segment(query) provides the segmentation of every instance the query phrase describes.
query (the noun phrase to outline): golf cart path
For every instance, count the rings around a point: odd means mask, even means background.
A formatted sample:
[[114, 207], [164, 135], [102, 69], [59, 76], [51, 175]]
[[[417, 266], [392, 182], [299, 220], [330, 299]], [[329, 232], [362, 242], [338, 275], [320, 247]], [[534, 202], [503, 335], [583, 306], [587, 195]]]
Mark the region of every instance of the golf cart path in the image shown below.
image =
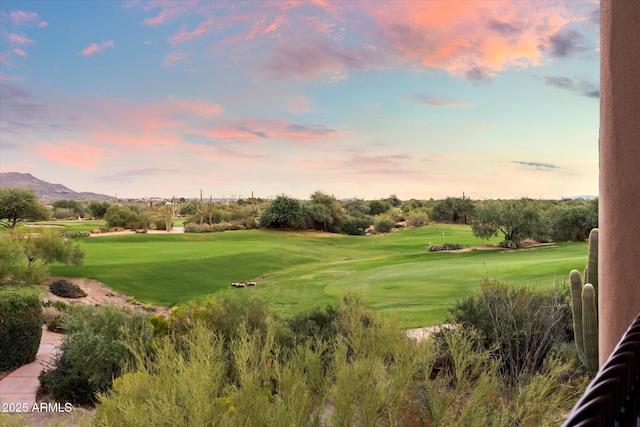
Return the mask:
[[19, 368], [0, 381], [0, 404], [4, 404], [27, 405], [30, 410], [36, 401], [36, 393], [39, 386], [38, 376], [47, 363], [51, 361], [57, 350], [58, 345], [62, 340], [63, 335], [49, 331], [44, 325], [40, 346], [37, 355], [36, 360]]

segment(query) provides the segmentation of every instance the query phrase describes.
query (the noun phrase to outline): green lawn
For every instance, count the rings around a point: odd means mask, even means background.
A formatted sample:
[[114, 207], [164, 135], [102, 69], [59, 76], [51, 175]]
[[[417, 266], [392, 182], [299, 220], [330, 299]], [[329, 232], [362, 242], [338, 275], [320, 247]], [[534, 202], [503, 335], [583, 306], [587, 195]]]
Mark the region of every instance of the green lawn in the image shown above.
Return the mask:
[[[586, 262], [587, 244], [575, 243], [519, 250], [474, 251], [461, 253], [429, 253], [426, 249], [430, 243], [455, 242], [468, 247], [487, 244], [485, 240], [474, 238], [468, 226], [433, 225], [377, 236], [350, 236], [308, 232], [302, 233], [255, 230], [206, 234], [128, 235], [79, 239], [88, 252], [83, 267], [53, 266], [52, 274], [58, 276], [86, 277], [102, 281], [115, 290], [147, 303], [170, 305], [221, 292], [259, 295], [269, 301], [275, 311], [288, 315], [302, 310], [337, 302], [345, 292], [354, 292], [364, 296], [373, 309], [385, 315], [396, 315], [402, 327], [415, 327], [441, 323], [445, 318], [446, 310], [456, 299], [472, 293], [486, 276], [509, 283], [545, 286], [565, 280], [571, 268], [582, 268]], [[230, 281], [258, 280], [258, 287], [239, 289], [230, 287]]]

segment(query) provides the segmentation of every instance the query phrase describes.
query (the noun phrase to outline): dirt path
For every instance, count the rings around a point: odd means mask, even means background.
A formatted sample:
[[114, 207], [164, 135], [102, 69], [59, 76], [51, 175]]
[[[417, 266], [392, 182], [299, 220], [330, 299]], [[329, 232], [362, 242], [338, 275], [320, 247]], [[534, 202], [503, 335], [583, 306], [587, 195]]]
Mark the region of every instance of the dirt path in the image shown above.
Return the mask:
[[[52, 277], [44, 283], [44, 287], [47, 291], [46, 299], [53, 301], [62, 301], [66, 303], [75, 303], [77, 302], [91, 305], [114, 304], [120, 307], [128, 307], [145, 314], [153, 314], [162, 315], [168, 317], [170, 309], [167, 307], [149, 305], [140, 303], [131, 298], [113, 291], [101, 282], [95, 280], [84, 278], [56, 277]], [[64, 279], [79, 286], [83, 290], [87, 293], [87, 297], [77, 298], [65, 298], [55, 295], [48, 290], [48, 285], [59, 279]]]

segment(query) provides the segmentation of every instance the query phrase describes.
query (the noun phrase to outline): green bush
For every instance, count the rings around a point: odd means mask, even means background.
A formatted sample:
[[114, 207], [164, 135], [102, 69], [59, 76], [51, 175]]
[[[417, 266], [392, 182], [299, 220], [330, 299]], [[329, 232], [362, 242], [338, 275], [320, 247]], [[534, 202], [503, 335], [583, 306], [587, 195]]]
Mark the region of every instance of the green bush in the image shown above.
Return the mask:
[[381, 217], [376, 219], [374, 223], [375, 227], [375, 230], [379, 232], [386, 233], [390, 232], [395, 226], [396, 225], [394, 221], [390, 218], [386, 217]]
[[88, 231], [63, 231], [59, 233], [61, 237], [72, 238], [81, 238], [90, 237], [91, 233]]
[[351, 235], [365, 235], [366, 230], [368, 229], [372, 222], [371, 216], [347, 216], [344, 220], [341, 226], [341, 231], [346, 234]]
[[218, 231], [224, 231], [219, 229], [219, 227], [213, 226], [206, 224], [201, 225], [194, 223], [185, 223], [184, 230], [185, 233], [206, 233]]
[[72, 283], [65, 279], [60, 279], [55, 281], [49, 285], [49, 290], [55, 295], [66, 298], [79, 298], [87, 296], [86, 292], [85, 292], [76, 284]]
[[409, 227], [419, 227], [427, 225], [429, 221], [429, 217], [427, 213], [423, 211], [412, 211], [406, 219], [406, 225]]
[[55, 360], [51, 368], [43, 372], [40, 377], [42, 390], [52, 392], [56, 400], [80, 403], [94, 401], [96, 392], [103, 392], [109, 389], [113, 379], [120, 375], [124, 366], [132, 361], [132, 355], [125, 342], [129, 337], [146, 346], [151, 341], [152, 335], [151, 325], [145, 316], [130, 309], [122, 309], [114, 305], [95, 306], [73, 305], [65, 314], [62, 326], [66, 332], [62, 345], [62, 352]]
[[42, 332], [43, 318], [42, 307], [37, 297], [8, 294], [2, 294], [0, 300], [0, 350], [0, 371], [14, 369], [35, 360], [40, 343]]
[[464, 247], [460, 244], [456, 243], [445, 243], [441, 244], [432, 244], [428, 247], [428, 251], [430, 252], [434, 252], [452, 250], [458, 250], [463, 248]]
[[299, 315], [287, 322], [294, 332], [290, 347], [283, 347], [278, 338], [284, 323], [272, 317], [257, 298], [246, 305], [238, 298], [199, 304], [193, 303], [182, 309], [181, 319], [193, 321], [184, 333], [170, 335], [155, 340], [152, 353], [144, 351], [132, 340], [129, 346], [137, 355], [123, 376], [114, 380], [112, 390], [101, 395], [94, 420], [96, 426], [170, 425], [175, 426], [224, 425], [228, 426], [309, 425], [364, 426], [393, 425], [430, 425], [447, 426], [470, 425], [502, 426], [523, 425], [555, 426], [569, 410], [584, 387], [570, 381], [571, 367], [550, 357], [536, 374], [519, 376], [515, 387], [505, 386], [493, 349], [482, 348], [480, 334], [472, 328], [459, 327], [441, 334], [450, 367], [441, 370], [438, 343], [431, 339], [414, 346], [391, 319], [379, 319], [358, 297], [346, 296], [338, 306]]

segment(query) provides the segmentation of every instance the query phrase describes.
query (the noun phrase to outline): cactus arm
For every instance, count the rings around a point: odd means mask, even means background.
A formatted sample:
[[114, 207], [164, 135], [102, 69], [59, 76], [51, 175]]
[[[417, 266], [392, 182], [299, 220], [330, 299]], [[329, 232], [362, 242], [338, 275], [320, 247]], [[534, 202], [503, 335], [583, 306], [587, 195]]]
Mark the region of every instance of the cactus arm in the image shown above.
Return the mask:
[[598, 230], [599, 229], [595, 228], [591, 230], [589, 237], [588, 260], [588, 266], [587, 268], [588, 276], [585, 276], [585, 283], [589, 283], [593, 285], [595, 293], [597, 299], [598, 291]]
[[598, 362], [598, 332], [596, 306], [596, 296], [594, 287], [588, 283], [584, 285], [582, 293], [582, 321], [583, 337], [584, 351], [587, 370], [593, 375], [597, 372], [599, 367]]
[[579, 358], [584, 366], [586, 363], [584, 349], [582, 315], [582, 281], [579, 270], [573, 269], [570, 274], [570, 279], [571, 303], [575, 343]]

